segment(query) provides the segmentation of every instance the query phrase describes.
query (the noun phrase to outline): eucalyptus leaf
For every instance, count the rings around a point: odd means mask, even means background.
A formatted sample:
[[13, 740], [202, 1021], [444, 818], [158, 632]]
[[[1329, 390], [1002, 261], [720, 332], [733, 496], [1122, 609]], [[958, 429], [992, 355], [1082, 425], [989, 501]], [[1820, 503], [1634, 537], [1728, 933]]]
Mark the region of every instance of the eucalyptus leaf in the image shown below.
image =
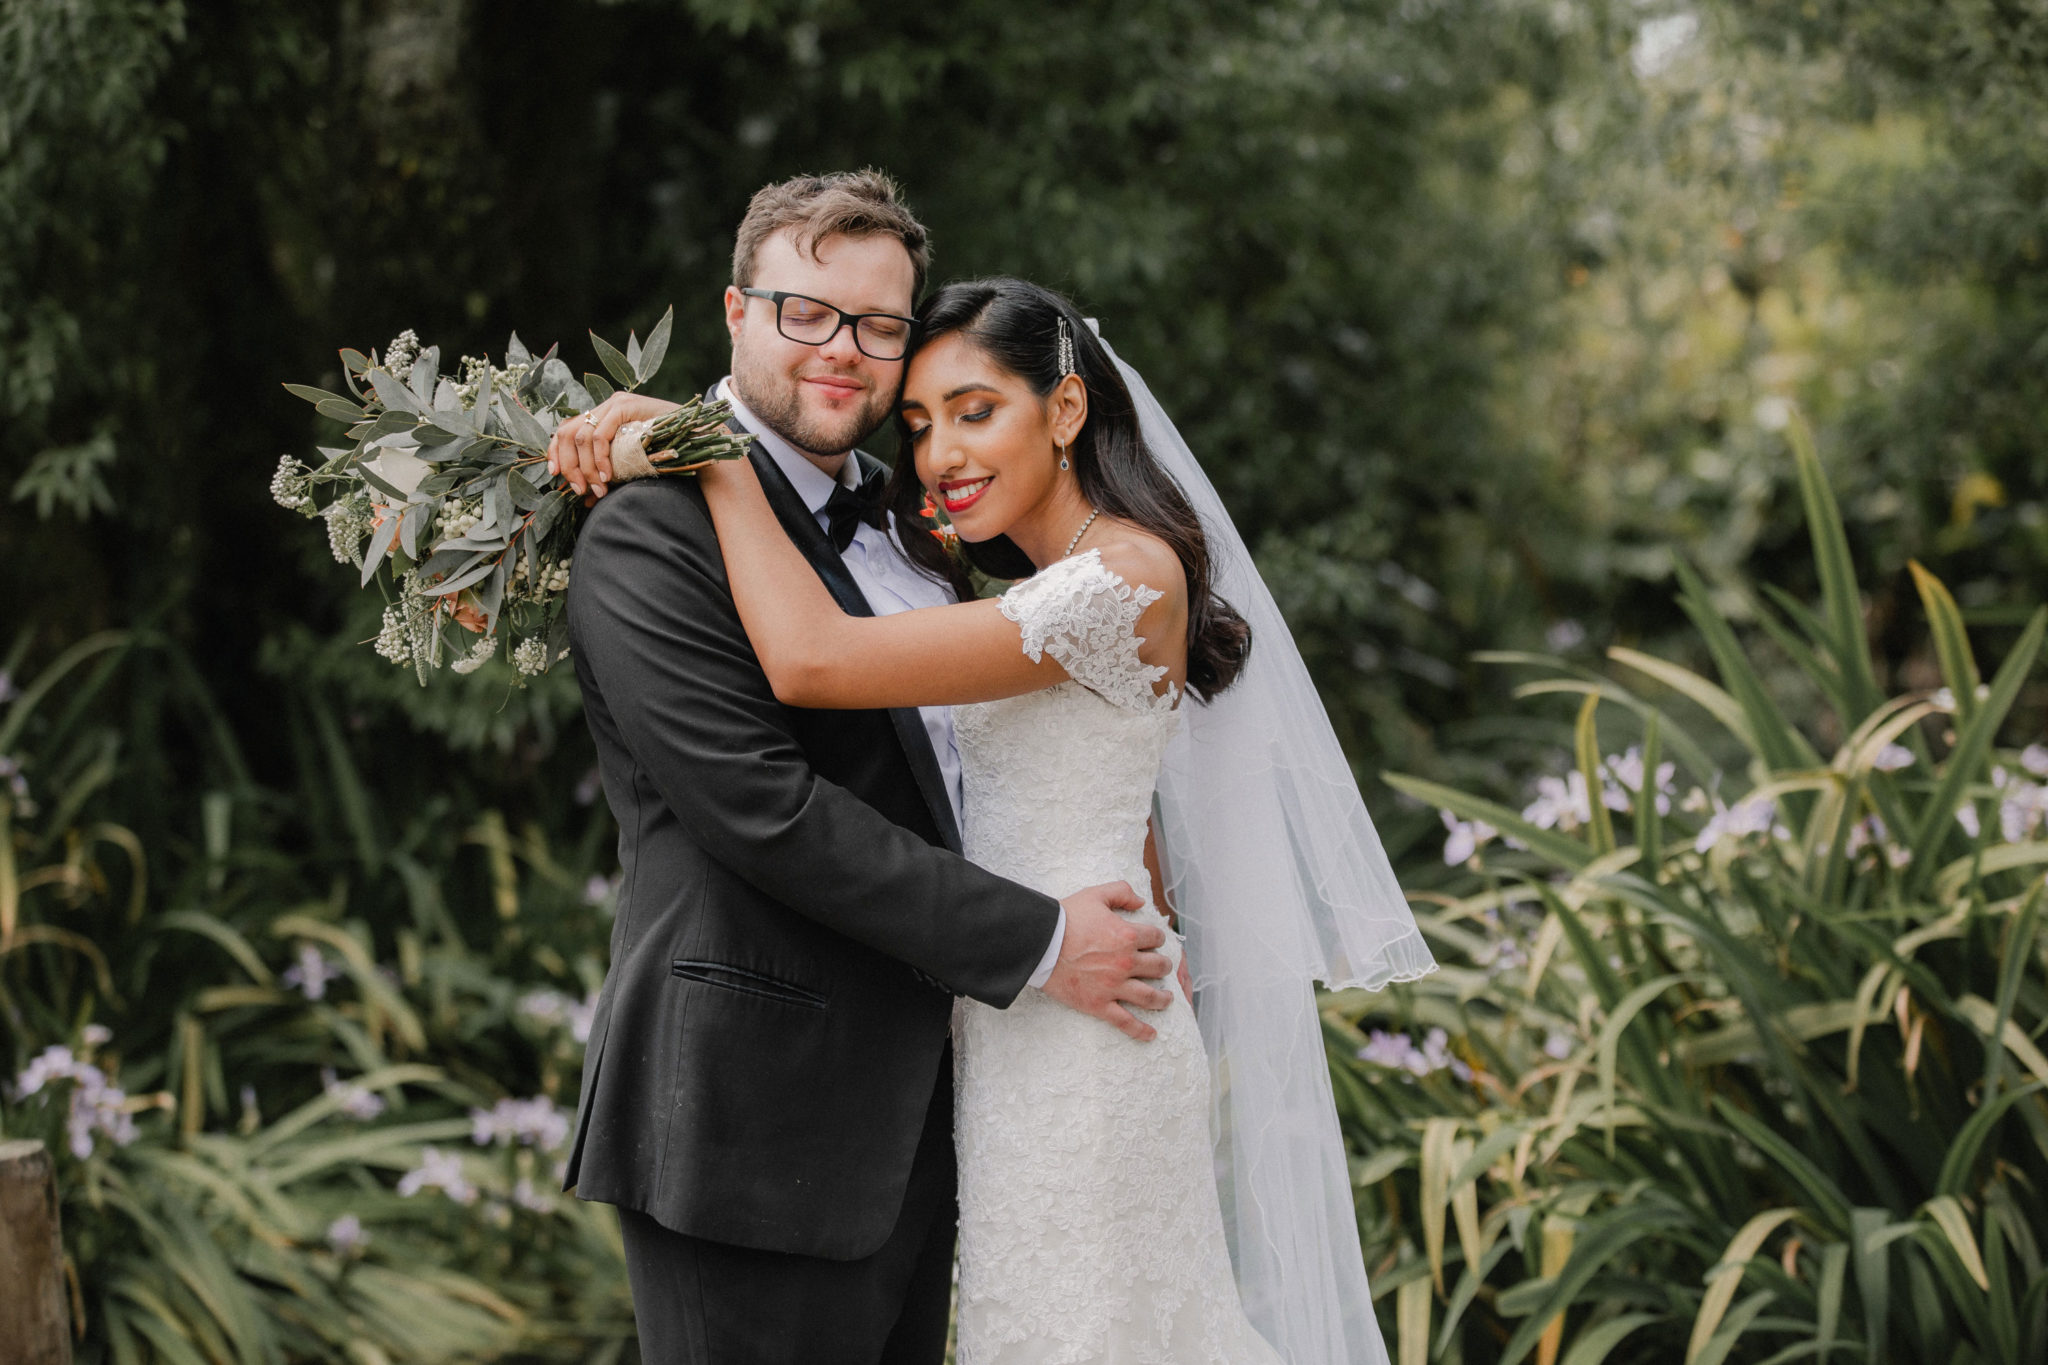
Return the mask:
[[419, 566], [419, 573], [427, 578], [450, 573], [457, 573], [479, 561], [488, 551], [479, 551], [445, 544], [435, 548], [434, 552]]
[[638, 375], [641, 355], [641, 346], [636, 334], [629, 330], [629, 342], [624, 354], [628, 365], [632, 367], [636, 375]]
[[370, 361], [366, 355], [356, 349], [344, 347], [339, 350], [339, 355], [347, 372], [351, 374], [361, 374], [371, 369]]
[[536, 453], [544, 451], [548, 444], [550, 434], [528, 410], [514, 399], [501, 396], [497, 412], [510, 435], [521, 444], [529, 447]]
[[674, 309], [672, 304], [652, 330], [640, 354], [635, 361], [635, 371], [640, 384], [646, 384], [656, 376], [662, 365], [668, 350], [673, 329]]
[[370, 372], [370, 380], [379, 400], [387, 410], [418, 414], [421, 410], [421, 404], [403, 382], [380, 368]]
[[583, 378], [583, 385], [591, 399], [589, 406], [593, 407], [601, 403], [615, 391], [613, 385], [604, 378], [593, 373], [586, 372]]
[[556, 358], [549, 358], [538, 367], [537, 393], [543, 405], [551, 407], [558, 403], [575, 385], [574, 377], [567, 364]]
[[314, 409], [321, 415], [330, 419], [347, 423], [357, 422], [363, 415], [363, 408], [345, 399], [335, 397], [321, 400]]
[[407, 500], [408, 495], [377, 474], [367, 461], [360, 461], [355, 468], [367, 484], [397, 503], [402, 504]]
[[359, 586], [367, 586], [385, 555], [391, 548], [399, 529], [400, 519], [391, 508], [386, 510], [383, 522], [374, 529], [364, 556]]
[[517, 469], [508, 472], [505, 483], [514, 504], [520, 512], [530, 512], [541, 504], [543, 494]]
[[425, 596], [447, 596], [458, 592], [480, 580], [492, 571], [493, 561], [486, 559], [470, 568], [426, 589]]
[[408, 386], [423, 408], [431, 406], [438, 371], [439, 347], [430, 347], [418, 356], [410, 372]]
[[486, 486], [483, 500], [487, 518], [496, 527], [509, 532], [513, 527], [517, 516], [513, 497], [507, 483], [513, 471], [507, 471], [505, 477], [495, 479]]
[[281, 386], [294, 395], [317, 406], [324, 401], [331, 400], [345, 403], [349, 401], [337, 394], [316, 387], [287, 382]]
[[431, 523], [434, 513], [432, 504], [416, 503], [406, 508], [400, 519], [401, 528], [399, 535], [400, 546], [408, 557], [417, 560], [419, 544], [423, 530]]
[[499, 612], [502, 606], [507, 581], [513, 556], [508, 554], [499, 557], [495, 562], [481, 595], [481, 603], [486, 616], [486, 631], [496, 630]]
[[593, 331], [589, 335], [601, 362], [621, 387], [631, 390], [637, 386], [637, 380], [632, 367], [625, 356]]
[[543, 540], [573, 504], [572, 498], [565, 492], [548, 497], [534, 516], [529, 527], [529, 533], [536, 542]]
[[504, 549], [509, 541], [506, 535], [486, 535], [480, 536], [472, 534], [466, 536], [441, 542], [438, 548], [444, 550], [478, 551], [493, 552]]
[[528, 347], [521, 341], [515, 329], [509, 337], [506, 353], [508, 367], [520, 366], [530, 364], [533, 358]]

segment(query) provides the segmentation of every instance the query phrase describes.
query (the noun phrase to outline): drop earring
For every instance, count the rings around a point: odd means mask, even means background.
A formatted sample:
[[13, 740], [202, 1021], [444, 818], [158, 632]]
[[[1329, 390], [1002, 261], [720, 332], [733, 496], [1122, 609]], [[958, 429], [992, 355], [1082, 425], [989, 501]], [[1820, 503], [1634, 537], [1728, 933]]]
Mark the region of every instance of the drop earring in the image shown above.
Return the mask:
[[1062, 443], [1058, 448], [1060, 455], [1058, 466], [1061, 471], [1068, 471], [1071, 467], [1070, 462], [1066, 452], [1066, 446]]

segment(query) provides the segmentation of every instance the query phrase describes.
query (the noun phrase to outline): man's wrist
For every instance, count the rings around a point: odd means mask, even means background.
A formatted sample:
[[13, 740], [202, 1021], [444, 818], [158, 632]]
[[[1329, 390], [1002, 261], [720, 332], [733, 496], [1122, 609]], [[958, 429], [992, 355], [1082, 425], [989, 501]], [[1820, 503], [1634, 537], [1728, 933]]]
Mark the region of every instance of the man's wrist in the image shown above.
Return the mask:
[[1062, 949], [1067, 925], [1066, 909], [1061, 905], [1050, 941], [1039, 965], [1027, 982], [1030, 988], [1043, 988], [1055, 969]]

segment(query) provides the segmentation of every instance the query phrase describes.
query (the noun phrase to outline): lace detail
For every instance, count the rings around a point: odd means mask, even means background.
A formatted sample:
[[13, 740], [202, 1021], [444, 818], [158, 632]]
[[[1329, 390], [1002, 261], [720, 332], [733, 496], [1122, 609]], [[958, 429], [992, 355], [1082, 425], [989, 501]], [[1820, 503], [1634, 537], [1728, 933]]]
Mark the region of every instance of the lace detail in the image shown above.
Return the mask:
[[1139, 654], [1144, 641], [1134, 630], [1145, 610], [1165, 594], [1144, 585], [1132, 586], [1103, 563], [1099, 550], [1090, 550], [1053, 564], [1007, 590], [999, 600], [1003, 615], [1020, 626], [1024, 651], [1035, 663], [1048, 653], [1066, 669], [1072, 679], [1114, 703], [1142, 710], [1173, 708], [1179, 698], [1171, 684], [1163, 694], [1154, 690], [1168, 668], [1143, 664]]
[[[1209, 1127], [1209, 1065], [1192, 1012], [1175, 987], [1176, 1003], [1149, 1019], [1160, 1036], [1142, 1045], [1029, 989], [1006, 1011], [963, 1000], [956, 1016], [956, 1121], [961, 1219], [958, 1360], [966, 1365], [1281, 1365], [1241, 1309], [1222, 1223]], [[1126, 584], [1092, 552], [1050, 567], [1004, 594], [1003, 611], [1020, 626], [1026, 652], [1052, 654], [1073, 679], [1038, 693], [954, 710], [962, 762], [967, 856], [984, 867], [1057, 896], [1116, 879], [1148, 893], [1143, 847], [1160, 761], [1181, 723], [1174, 694], [1151, 690], [1164, 670], [1141, 663], [1134, 623], [1158, 593]], [[1150, 907], [1129, 917], [1159, 922]]]

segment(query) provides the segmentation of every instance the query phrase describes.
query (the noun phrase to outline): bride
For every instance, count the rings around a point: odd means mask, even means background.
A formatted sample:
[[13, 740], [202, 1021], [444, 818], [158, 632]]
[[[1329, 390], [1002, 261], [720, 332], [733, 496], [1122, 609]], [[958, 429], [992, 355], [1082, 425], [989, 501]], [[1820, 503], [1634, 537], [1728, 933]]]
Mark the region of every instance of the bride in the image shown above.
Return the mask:
[[1154, 889], [1140, 920], [1179, 920], [1199, 1011], [1183, 990], [1156, 1016], [1157, 1041], [1142, 1044], [1028, 991], [1007, 1011], [963, 1000], [955, 1019], [960, 1222], [958, 1336], [961, 1365], [1151, 1364], [1318, 1365], [1386, 1360], [1368, 1292], [1311, 983], [1382, 985], [1432, 968], [1287, 629], [1207, 480], [1145, 387], [1062, 297], [1023, 281], [997, 278], [942, 288], [923, 306], [898, 412], [906, 442], [888, 496], [905, 528], [938, 500], [960, 544], [906, 532], [906, 550], [930, 573], [968, 586], [955, 552], [1016, 583], [999, 597], [869, 618], [846, 615], [781, 528], [748, 460], [702, 472], [737, 609], [778, 699], [803, 708], [866, 709], [953, 705], [963, 768], [966, 855], [986, 868], [1054, 895], [1119, 879]]

